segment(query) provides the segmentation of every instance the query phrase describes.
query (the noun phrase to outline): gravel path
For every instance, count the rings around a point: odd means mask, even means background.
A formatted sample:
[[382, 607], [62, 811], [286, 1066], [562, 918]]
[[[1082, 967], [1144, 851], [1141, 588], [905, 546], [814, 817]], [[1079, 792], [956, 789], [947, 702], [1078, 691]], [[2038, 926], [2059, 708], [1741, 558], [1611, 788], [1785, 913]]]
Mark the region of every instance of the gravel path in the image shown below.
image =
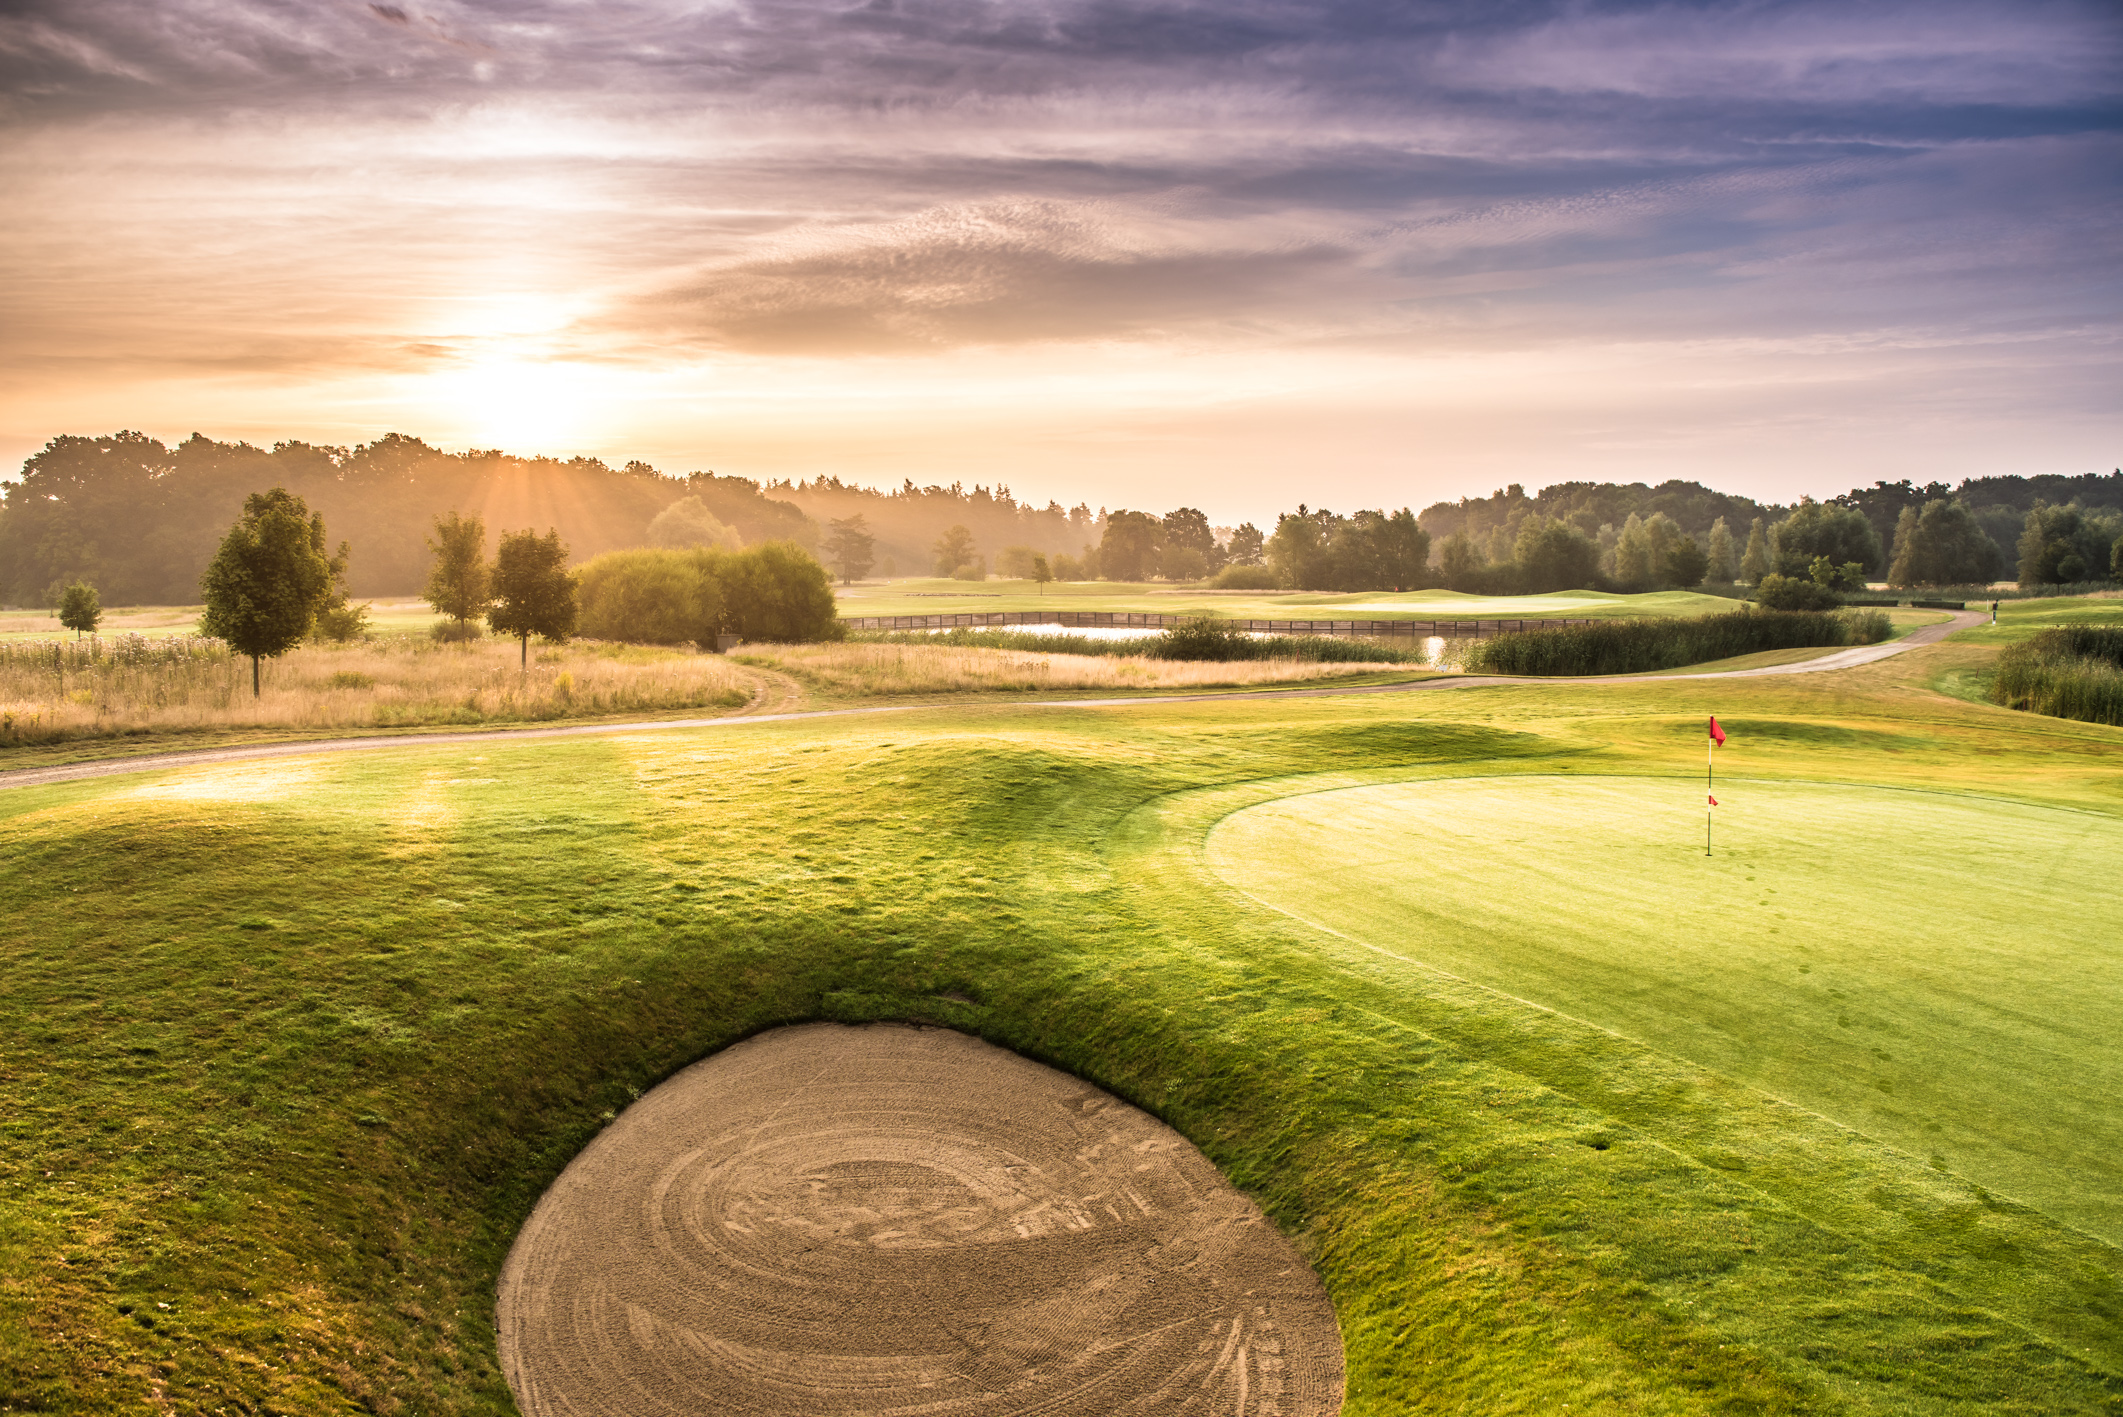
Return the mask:
[[1151, 1413], [1278, 1417], [1326, 1417], [1342, 1407], [1343, 1347], [1333, 1309], [1315, 1273], [1254, 1205], [1179, 1133], [1083, 1081], [948, 1029], [810, 1024], [773, 1030], [711, 1056], [649, 1092], [595, 1138], [550, 1187], [515, 1240], [496, 1290], [502, 1366], [526, 1417], [862, 1417], [885, 1413], [948, 1417]]
[[[549, 728], [506, 729], [345, 738], [162, 753], [0, 773], [0, 790], [216, 763], [328, 753], [391, 750], [686, 729], [737, 729], [757, 724], [934, 710], [938, 705], [922, 704], [627, 722], [605, 722]], [[1045, 701], [1014, 701], [981, 707], [1093, 708], [1273, 698], [1306, 698], [1547, 684], [1598, 684], [1757, 677], [1828, 672], [1869, 664], [1942, 639], [1953, 632], [1985, 622], [1986, 612], [1955, 612], [1950, 622], [1920, 628], [1900, 640], [1843, 650], [1799, 663], [1717, 673], [1549, 678], [1454, 676], [1400, 684]]]

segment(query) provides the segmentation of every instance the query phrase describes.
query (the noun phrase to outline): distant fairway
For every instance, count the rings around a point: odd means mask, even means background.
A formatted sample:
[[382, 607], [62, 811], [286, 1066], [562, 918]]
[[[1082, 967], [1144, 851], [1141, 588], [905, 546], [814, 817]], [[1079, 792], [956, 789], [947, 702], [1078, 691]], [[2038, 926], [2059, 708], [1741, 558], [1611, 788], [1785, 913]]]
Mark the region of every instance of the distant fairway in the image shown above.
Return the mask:
[[1900, 1146], [2114, 1242], [2123, 1238], [2123, 1059], [2123, 945], [2113, 887], [2123, 876], [2123, 831], [2109, 818], [1970, 796], [1790, 782], [1721, 782], [1717, 856], [1703, 857], [1701, 781], [1537, 777], [1392, 783], [1281, 799], [1228, 816], [1208, 838], [1208, 861], [1226, 879], [1260, 901], [1358, 941], [1631, 1036]]

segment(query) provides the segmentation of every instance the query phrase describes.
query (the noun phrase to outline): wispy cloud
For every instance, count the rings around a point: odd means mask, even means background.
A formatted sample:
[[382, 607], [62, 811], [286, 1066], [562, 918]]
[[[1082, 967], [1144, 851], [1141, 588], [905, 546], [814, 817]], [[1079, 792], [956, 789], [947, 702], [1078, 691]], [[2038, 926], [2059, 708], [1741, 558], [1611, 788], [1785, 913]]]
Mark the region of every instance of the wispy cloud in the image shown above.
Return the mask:
[[[1321, 360], [1406, 358], [1434, 384], [1436, 357], [1511, 361], [1565, 348], [1716, 342], [1721, 351], [1827, 339], [1846, 382], [1893, 331], [1920, 330], [1944, 380], [1970, 378], [1937, 341], [1984, 347], [1982, 405], [2017, 378], [2009, 349], [2053, 351], [2067, 329], [2098, 363], [2117, 324], [2117, 161], [2123, 141], [2123, 23], [2106, 3], [1525, 3], [1209, 0], [817, 0], [521, 0], [19, 0], [0, 16], [0, 169], [15, 219], [0, 253], [13, 398], [0, 398], [0, 452], [42, 441], [53, 409], [110, 409], [106, 422], [139, 423], [127, 399], [315, 407], [390, 409], [362, 380], [489, 363], [561, 360], [725, 379], [729, 360], [878, 370], [1001, 350], [1035, 390], [1041, 349], [1076, 379], [1107, 357], [1117, 386], [1141, 379], [1137, 355], [1257, 359], [1297, 388], [1333, 387]], [[2054, 356], [2024, 357], [2044, 457], [2085, 456], [2108, 414], [2088, 405], [2059, 445]], [[670, 399], [654, 436], [681, 438]], [[1365, 417], [1394, 427], [1391, 393]]]

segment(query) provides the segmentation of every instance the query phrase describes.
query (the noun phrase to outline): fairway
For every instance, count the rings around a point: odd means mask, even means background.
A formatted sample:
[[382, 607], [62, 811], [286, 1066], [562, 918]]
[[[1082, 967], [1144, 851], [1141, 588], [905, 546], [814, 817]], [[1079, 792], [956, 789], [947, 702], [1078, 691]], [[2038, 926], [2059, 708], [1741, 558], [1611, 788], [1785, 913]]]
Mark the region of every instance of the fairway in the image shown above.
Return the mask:
[[1367, 945], [1623, 1034], [1864, 1131], [2113, 1242], [2123, 1238], [2123, 1121], [2114, 1100], [2123, 1090], [2123, 949], [2114, 920], [2114, 882], [2123, 879], [2123, 830], [2109, 817], [1967, 795], [1809, 783], [1720, 781], [1716, 856], [1705, 859], [1701, 780], [1537, 777], [1389, 784], [1285, 798], [1228, 816], [1209, 837], [1208, 860], [1223, 877], [1257, 900]]

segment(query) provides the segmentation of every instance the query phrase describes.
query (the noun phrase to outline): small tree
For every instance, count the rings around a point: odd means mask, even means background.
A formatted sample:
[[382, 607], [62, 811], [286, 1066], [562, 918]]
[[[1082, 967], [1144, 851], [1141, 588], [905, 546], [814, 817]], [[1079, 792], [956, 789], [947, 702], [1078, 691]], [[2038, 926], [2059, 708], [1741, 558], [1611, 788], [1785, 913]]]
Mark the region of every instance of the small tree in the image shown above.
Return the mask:
[[521, 666], [527, 672], [528, 642], [533, 633], [552, 641], [564, 641], [574, 633], [577, 619], [576, 584], [567, 567], [568, 549], [552, 528], [543, 538], [527, 529], [517, 533], [504, 533], [499, 541], [492, 579], [493, 604], [486, 617], [494, 632], [518, 635], [522, 645]]
[[952, 525], [931, 548], [935, 557], [936, 574], [941, 577], [950, 577], [961, 567], [972, 562], [975, 556], [973, 535], [965, 525]]
[[[1031, 577], [1038, 585], [1043, 596], [1044, 586], [1054, 578], [1047, 559], [1043, 554], [1035, 554], [1032, 560]], [[2118, 541], [2119, 548], [2123, 548], [2123, 541]]]
[[342, 645], [366, 638], [370, 604], [356, 605], [351, 603], [346, 583], [346, 571], [349, 561], [349, 546], [342, 540], [332, 560], [333, 581], [312, 632], [314, 638]]
[[1758, 584], [1771, 569], [1769, 551], [1765, 529], [1765, 519], [1758, 517], [1753, 520], [1748, 539], [1739, 566], [1739, 579], [1749, 584]]
[[76, 630], [77, 640], [85, 633], [94, 633], [103, 615], [98, 592], [91, 586], [76, 580], [62, 591], [59, 602], [58, 615], [61, 626]]
[[201, 633], [221, 639], [253, 662], [254, 698], [261, 693], [261, 659], [281, 655], [306, 639], [332, 591], [335, 572], [321, 515], [312, 515], [303, 500], [280, 488], [247, 496], [242, 515], [226, 535], [200, 582], [206, 609], [201, 621]]
[[1667, 582], [1679, 589], [1691, 589], [1703, 582], [1709, 566], [1709, 556], [1692, 536], [1682, 536], [1667, 551], [1663, 575]]
[[873, 565], [874, 537], [869, 531], [864, 515], [858, 513], [853, 517], [829, 521], [830, 534], [826, 542], [827, 559], [838, 567], [844, 585], [865, 577]]
[[1720, 517], [1713, 524], [1708, 534], [1706, 579], [1721, 584], [1733, 582], [1737, 569], [1733, 537], [1724, 519]]
[[484, 554], [485, 528], [482, 519], [461, 517], [454, 509], [446, 518], [439, 516], [434, 519], [434, 535], [425, 542], [435, 558], [423, 596], [439, 614], [448, 615], [461, 629], [486, 613], [491, 598], [489, 590], [490, 575]]

